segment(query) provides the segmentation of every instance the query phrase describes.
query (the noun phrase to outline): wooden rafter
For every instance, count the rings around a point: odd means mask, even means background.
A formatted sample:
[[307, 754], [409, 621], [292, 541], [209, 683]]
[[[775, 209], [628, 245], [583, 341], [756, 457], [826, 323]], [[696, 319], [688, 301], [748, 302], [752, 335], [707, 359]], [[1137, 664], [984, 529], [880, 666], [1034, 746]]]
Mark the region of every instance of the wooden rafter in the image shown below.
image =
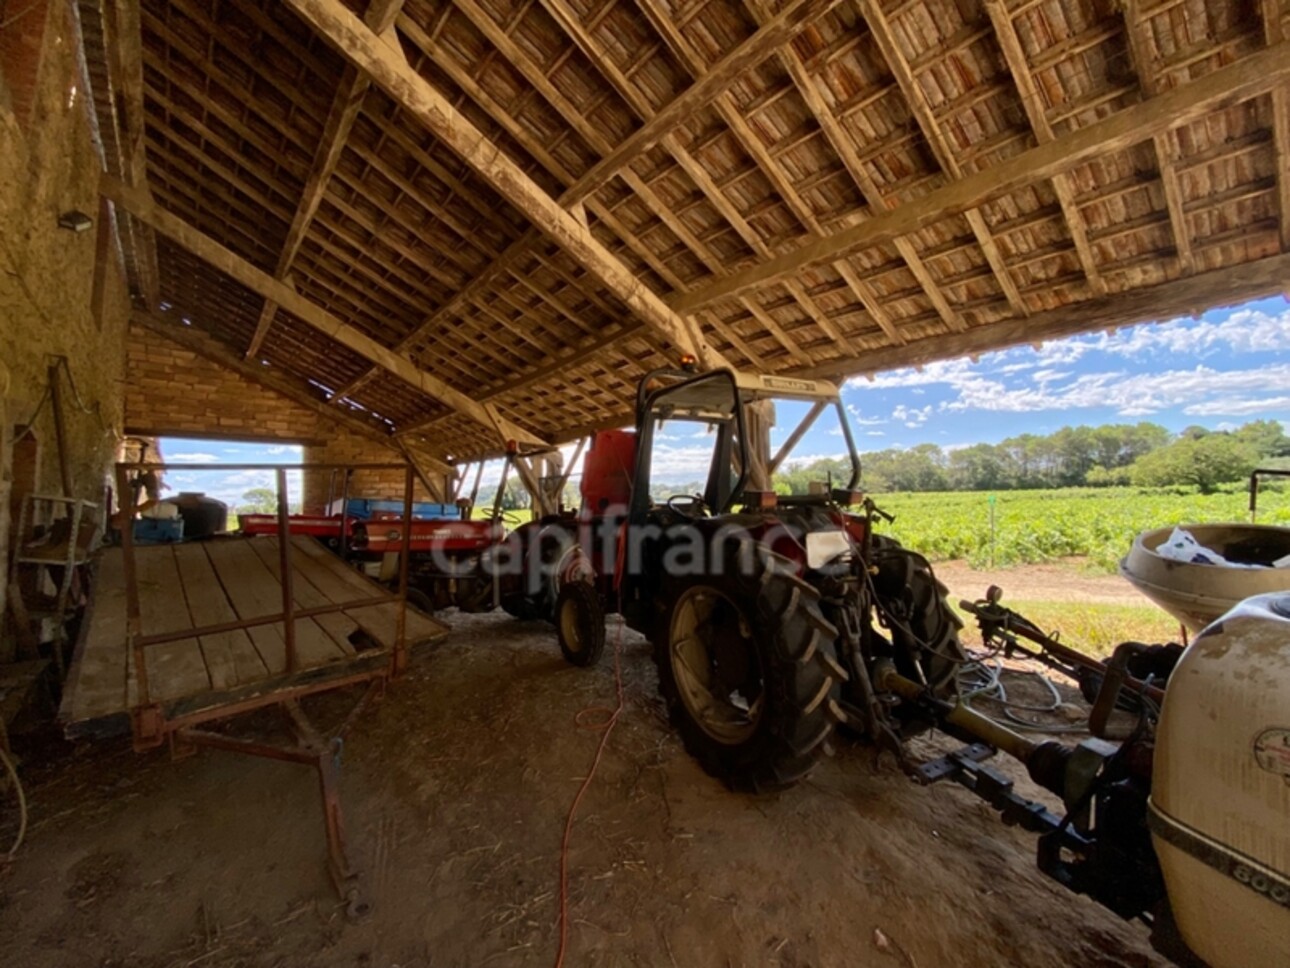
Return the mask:
[[[717, 107], [736, 138], [770, 180], [808, 232], [818, 235], [822, 232], [819, 223], [756, 133], [751, 128], [732, 99], [723, 99]], [[791, 45], [784, 45], [777, 53], [829, 141], [871, 205], [882, 197], [853, 151], [847, 152], [848, 143], [832, 116], [805, 77], [805, 70]], [[904, 340], [875, 292], [844, 259], [830, 265], [849, 287], [881, 330], [896, 344]], [[691, 73], [702, 72], [702, 59], [654, 0], [637, 0], [638, 5], [673, 52]], [[954, 329], [962, 329], [961, 321], [938, 296], [934, 285], [928, 286], [929, 275], [923, 270], [921, 258], [911, 246], [905, 246], [900, 253], [947, 325]]]
[[[1006, 64], [1016, 86], [1018, 97], [1037, 140], [1041, 145], [1055, 140], [1056, 136], [1043, 106], [1045, 102], [1027, 62], [1025, 52], [1015, 28], [1015, 14], [1009, 12], [1004, 0], [986, 0], [985, 6]], [[1070, 175], [1063, 173], [1055, 176], [1051, 183], [1082, 268], [1092, 291], [1100, 296], [1108, 291], [1090, 243], [1085, 219], [1075, 199], [1075, 186]]]
[[[741, 73], [753, 67], [789, 41], [811, 21], [833, 7], [840, 0], [792, 0], [735, 49], [716, 62], [691, 85], [573, 183], [558, 199], [560, 205], [572, 211], [612, 180], [621, 169], [722, 93]], [[529, 251], [539, 232], [531, 230], [504, 250], [488, 268], [470, 281], [405, 339], [403, 348], [447, 321], [484, 293], [520, 257]], [[457, 69], [450, 52], [440, 49], [433, 38], [412, 21], [404, 19], [399, 25], [420, 48], [430, 55], [475, 100], [489, 109], [489, 98], [473, 78]], [[602, 206], [592, 205], [593, 211], [679, 291], [689, 289], [652, 258], [653, 254], [635, 247], [631, 235]], [[588, 351], [576, 350], [570, 358], [582, 358], [584, 352], [592, 353], [616, 343], [620, 335], [613, 335]], [[371, 371], [344, 389], [352, 394], [375, 374]], [[639, 332], [639, 326], [624, 327], [622, 337]], [[510, 127], [510, 133], [524, 144], [523, 132]], [[557, 359], [551, 365], [559, 369], [566, 361]], [[509, 118], [498, 118], [505, 128]], [[522, 378], [518, 385], [526, 385], [528, 378]]]
[[[588, 144], [605, 157], [613, 152], [612, 146], [600, 130], [583, 116], [512, 37], [508, 34], [473, 0], [455, 0], [455, 5], [505, 58]], [[629, 167], [624, 167], [617, 174], [645, 205], [655, 215], [714, 273], [719, 272], [722, 264], [719, 258], [704, 242], [697, 238], [675, 211], [659, 196], [649, 184]], [[581, 31], [574, 16], [558, 3], [552, 2], [548, 9], [563, 15], [558, 18], [566, 30], [573, 30], [585, 45], [592, 46], [589, 37]], [[638, 99], [632, 106], [648, 120], [648, 108]], [[620, 83], [620, 92], [631, 88], [622, 77], [609, 79]], [[594, 63], [602, 60], [596, 53], [592, 58]], [[564, 174], [556, 168], [557, 176]]]
[[[811, 80], [800, 57], [791, 45], [786, 45], [778, 55], [788, 72], [796, 90], [819, 125], [831, 147], [842, 161], [853, 181], [872, 209], [881, 202], [881, 192], [859, 157], [857, 149]], [[831, 265], [861, 301], [876, 324], [893, 343], [899, 345], [905, 341], [891, 316], [881, 304], [881, 300], [875, 289], [857, 273], [846, 260], [839, 260]], [[765, 17], [765, 5], [763, 1], [754, 7]], [[911, 257], [921, 265], [921, 258], [913, 251]]]
[[[1179, 264], [1183, 272], [1189, 274], [1195, 271], [1191, 235], [1180, 182], [1175, 164], [1178, 151], [1177, 138], [1170, 129], [1153, 134], [1152, 141], [1164, 194]], [[1122, 0], [1121, 9], [1124, 20], [1128, 50], [1144, 96], [1149, 99], [1158, 95], [1161, 89], [1153, 55], [1142, 14], [1135, 0]]]
[[[116, 0], [104, 7], [109, 81], [112, 91], [121, 178], [133, 188], [148, 191], [145, 120], [142, 21], [139, 0]], [[140, 294], [148, 308], [154, 308], [159, 300], [159, 272], [157, 262], [155, 237], [147, 226], [123, 226], [126, 236], [124, 249], [135, 268]]]
[[894, 241], [949, 215], [961, 214], [990, 200], [1061, 174], [1104, 153], [1119, 151], [1225, 106], [1268, 92], [1290, 76], [1290, 44], [1283, 42], [1128, 108], [953, 182], [895, 209], [821, 239], [814, 240], [753, 267], [730, 274], [703, 288], [670, 300], [677, 312], [687, 313], [798, 272], [812, 265], [830, 261], [860, 249]]
[[837, 378], [875, 373], [898, 367], [923, 365], [935, 361], [1075, 335], [1084, 332], [1197, 313], [1203, 307], [1232, 304], [1281, 293], [1290, 274], [1290, 253], [1188, 276], [1154, 286], [1117, 293], [1071, 306], [1035, 314], [1027, 319], [1012, 319], [972, 328], [967, 333], [924, 339], [900, 348], [886, 348], [873, 351], [858, 359], [827, 363], [802, 371], [801, 375], [823, 378]]
[[607, 182], [616, 173], [690, 118], [695, 112], [725, 97], [728, 88], [745, 72], [753, 69], [773, 52], [788, 43], [799, 33], [838, 4], [841, 0], [792, 0], [782, 6], [778, 14], [764, 23], [758, 30], [717, 62], [707, 71], [695, 76], [694, 83], [589, 170], [573, 187], [576, 194], [585, 197]]
[[[278, 280], [287, 281], [290, 269], [326, 191], [370, 85], [366, 76], [351, 65], [346, 68], [338, 86], [316, 150], [312, 166], [291, 222], [274, 274]], [[378, 34], [389, 29], [402, 6], [402, 0], [373, 0], [364, 18], [365, 23]], [[272, 300], [266, 300], [244, 355], [247, 360], [255, 357], [270, 329], [278, 307]]]
[[[486, 427], [493, 427], [499, 419], [477, 402], [354, 327], [347, 324], [302, 295], [154, 203], [150, 196], [106, 176], [100, 183], [100, 191], [115, 204], [237, 282], [264, 297], [272, 299], [303, 322], [420, 390]], [[506, 438], [541, 444], [544, 440], [502, 418]]]
[[[1290, 251], [1290, 91], [1283, 85], [1272, 89], [1271, 93], [1273, 120], [1273, 153], [1276, 160], [1278, 208], [1282, 251]], [[1280, 0], [1259, 0], [1265, 40], [1269, 47], [1284, 42], [1285, 36]]]
[[[589, 33], [565, 0], [541, 0], [544, 6], [638, 116], [647, 124], [653, 121], [653, 113], [649, 104], [627, 77], [615, 66], [608, 52]], [[732, 227], [746, 245], [763, 258], [770, 256], [770, 250], [757, 232], [753, 229], [675, 134], [670, 132], [660, 143], [699, 189], [704, 197]], [[676, 218], [672, 216], [666, 204], [636, 175], [626, 170], [621, 174], [630, 186], [711, 269], [720, 266], [720, 260]], [[750, 298], [739, 302], [764, 324], [792, 357], [799, 360], [804, 358], [800, 348], [762, 307]], [[843, 336], [806, 293], [799, 290], [792, 294], [814, 322], [832, 339], [843, 340]]]
[[[897, 44], [888, 19], [875, 0], [855, 0], [880, 51], [934, 156], [950, 180], [959, 180], [963, 173], [956, 151], [944, 134], [939, 121], [928, 102], [917, 77]], [[973, 208], [964, 213], [968, 223], [999, 285], [1014, 312], [1024, 316], [1028, 310], [980, 209]], [[966, 328], [959, 316], [947, 305], [937, 307], [944, 319], [946, 308], [950, 311], [949, 325], [958, 331]], [[933, 280], [929, 289], [940, 293], [940, 288]], [[920, 272], [911, 263], [911, 269], [917, 278]], [[909, 240], [903, 240], [911, 252], [913, 247]]]
[[[235, 373], [247, 381], [282, 395], [318, 415], [340, 423], [350, 430], [384, 446], [395, 448], [395, 444], [390, 434], [348, 411], [339, 411], [328, 407], [325, 401], [314, 396], [304, 387], [277, 373], [272, 369], [249, 363], [217, 340], [191, 328], [180, 325], [163, 314], [136, 310], [131, 315], [132, 322]], [[453, 468], [436, 458], [423, 454], [422, 458], [436, 473], [449, 473]]]
[[515, 162], [501, 152], [409, 64], [402, 52], [386, 45], [336, 0], [287, 0], [301, 17], [415, 116], [556, 243], [561, 246], [622, 301], [673, 344], [716, 367], [725, 363], [723, 356], [705, 341], [697, 327], [671, 310], [659, 297], [641, 283], [596, 239], [588, 227], [547, 195]]

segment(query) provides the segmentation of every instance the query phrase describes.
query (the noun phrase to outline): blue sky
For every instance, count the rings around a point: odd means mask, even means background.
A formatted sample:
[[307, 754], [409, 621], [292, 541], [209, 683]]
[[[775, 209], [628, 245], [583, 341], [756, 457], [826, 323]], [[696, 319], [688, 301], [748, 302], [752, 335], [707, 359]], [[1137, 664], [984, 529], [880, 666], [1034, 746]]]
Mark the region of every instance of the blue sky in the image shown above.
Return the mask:
[[[179, 438], [165, 438], [161, 441], [162, 457], [169, 464], [288, 464], [303, 462], [303, 447], [291, 444], [242, 443], [219, 440]], [[171, 486], [164, 496], [173, 496], [182, 491], [198, 491], [225, 502], [232, 508], [242, 503], [243, 494], [248, 490], [259, 487], [275, 488], [275, 471], [188, 471], [176, 467], [166, 472], [165, 481]], [[299, 472], [290, 472], [288, 476], [289, 501], [294, 504], [300, 500], [301, 476]]]
[[[1290, 303], [1279, 297], [1206, 312], [1200, 316], [1097, 333], [981, 355], [975, 363], [965, 357], [848, 381], [841, 390], [857, 445], [861, 451], [935, 443], [948, 450], [980, 442], [995, 442], [1022, 433], [1048, 434], [1066, 425], [1151, 421], [1176, 432], [1194, 423], [1213, 429], [1228, 429], [1254, 419], [1277, 419], [1290, 427]], [[660, 437], [655, 463], [658, 478], [680, 482], [696, 479], [706, 467], [711, 444], [700, 428], [673, 423]], [[299, 448], [170, 439], [164, 444], [167, 461], [288, 462], [301, 459]], [[795, 459], [841, 455], [843, 446], [836, 421], [826, 413], [795, 448]], [[216, 496], [236, 503], [247, 488], [267, 484], [269, 473], [245, 472], [203, 484]], [[780, 405], [771, 446], [787, 438], [805, 405]], [[171, 472], [174, 488], [192, 489], [198, 475]], [[497, 479], [497, 462], [485, 472], [485, 482]]]

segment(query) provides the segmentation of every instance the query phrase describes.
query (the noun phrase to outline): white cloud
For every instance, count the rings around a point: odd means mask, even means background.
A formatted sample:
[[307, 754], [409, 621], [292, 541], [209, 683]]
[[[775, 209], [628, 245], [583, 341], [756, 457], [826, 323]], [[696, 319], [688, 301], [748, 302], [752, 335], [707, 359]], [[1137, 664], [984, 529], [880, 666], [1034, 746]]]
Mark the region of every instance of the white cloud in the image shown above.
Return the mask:
[[1156, 373], [1130, 374], [1120, 371], [1084, 374], [1059, 386], [1051, 382], [1038, 386], [1008, 387], [998, 380], [980, 377], [958, 381], [956, 399], [942, 403], [942, 409], [953, 411], [977, 410], [1015, 413], [1107, 407], [1126, 417], [1144, 416], [1179, 406], [1187, 413], [1238, 415], [1258, 412], [1290, 403], [1290, 397], [1269, 397], [1256, 407], [1250, 394], [1290, 384], [1290, 364], [1273, 364], [1246, 370], [1220, 371], [1199, 365], [1192, 370], [1170, 370]]
[[855, 426], [872, 426], [881, 425], [887, 423], [887, 419], [882, 417], [867, 417], [856, 404], [851, 403], [846, 406], [847, 413], [849, 414], [851, 423]]
[[276, 456], [287, 454], [298, 456], [302, 455], [304, 449], [299, 445], [273, 445], [266, 448], [268, 454]]
[[903, 423], [906, 428], [915, 428], [924, 425], [931, 415], [934, 407], [930, 404], [922, 408], [910, 408], [900, 403], [892, 412], [892, 419]]
[[651, 466], [651, 477], [655, 480], [689, 481], [705, 474], [710, 466], [712, 457], [712, 447], [696, 446], [677, 447], [669, 446], [656, 446], [652, 455]]
[[169, 454], [165, 455], [165, 461], [173, 463], [216, 463], [220, 462], [220, 458], [216, 455], [203, 452], [190, 452], [184, 453]]
[[865, 436], [877, 437], [881, 437], [886, 436], [885, 432], [881, 431], [866, 431]]
[[[1189, 415], [1219, 415], [1234, 416], [1261, 415], [1275, 411], [1290, 412], [1290, 395], [1258, 398], [1233, 398], [1208, 401], [1183, 407], [1183, 412]], [[1226, 422], [1219, 425], [1218, 429], [1235, 429], [1233, 424]]]

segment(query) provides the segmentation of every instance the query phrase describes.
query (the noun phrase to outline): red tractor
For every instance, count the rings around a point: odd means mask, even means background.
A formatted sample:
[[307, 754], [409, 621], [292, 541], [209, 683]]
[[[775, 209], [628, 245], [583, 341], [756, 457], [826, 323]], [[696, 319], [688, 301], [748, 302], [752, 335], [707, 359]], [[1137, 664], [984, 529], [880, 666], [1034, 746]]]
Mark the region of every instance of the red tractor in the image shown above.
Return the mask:
[[[1283, 966], [1290, 955], [1290, 752], [1290, 596], [1252, 597], [1205, 630], [1188, 649], [1123, 642], [1108, 661], [1094, 660], [1066, 647], [999, 603], [999, 591], [962, 606], [977, 617], [987, 650], [1031, 656], [1080, 683], [1094, 698], [1088, 738], [1077, 744], [1031, 738], [975, 710], [959, 697], [959, 671], [969, 660], [959, 640], [960, 625], [926, 559], [873, 529], [880, 512], [858, 489], [860, 465], [837, 390], [826, 383], [769, 376], [681, 370], [650, 373], [638, 389], [635, 433], [598, 436], [588, 456], [583, 505], [555, 574], [555, 622], [565, 656], [589, 664], [604, 645], [604, 612], [615, 611], [652, 643], [661, 694], [686, 748], [707, 771], [735, 788], [770, 791], [801, 780], [818, 760], [838, 726], [894, 755], [920, 784], [951, 779], [985, 800], [1005, 821], [1037, 835], [1037, 866], [1065, 887], [1152, 928], [1152, 944], [1180, 966]], [[813, 482], [808, 494], [776, 494], [770, 477], [822, 412], [834, 411], [849, 455], [847, 481]], [[666, 439], [711, 441], [706, 481], [700, 494], [670, 494], [658, 483]], [[934, 726], [968, 743], [962, 749], [920, 765], [906, 752], [905, 738]], [[1000, 749], [1017, 759], [1044, 794], [1044, 803], [1020, 796], [1009, 776], [984, 762]], [[771, 457], [768, 430], [771, 402], [803, 412], [797, 426]]]
[[[584, 507], [577, 523], [577, 555], [565, 555], [552, 583], [557, 590], [555, 620], [562, 649], [573, 662], [590, 663], [604, 645], [604, 611], [615, 611], [653, 643], [661, 692], [687, 748], [709, 773], [740, 789], [767, 790], [793, 784], [811, 770], [840, 722], [898, 750], [901, 737], [929, 727], [934, 720], [917, 704], [892, 702], [874, 683], [874, 664], [884, 660], [939, 699], [952, 698], [962, 653], [957, 634], [960, 626], [925, 558], [872, 531], [875, 508], [858, 489], [860, 464], [836, 387], [823, 382], [716, 371], [667, 370], [649, 374], [638, 390], [635, 432], [597, 435], [588, 456], [583, 482]], [[776, 495], [769, 478], [822, 412], [833, 410], [850, 458], [848, 480], [820, 482], [809, 494]], [[664, 428], [669, 438], [709, 440], [711, 455], [702, 494], [661, 494], [654, 466]], [[800, 423], [774, 457], [769, 454], [768, 407], [805, 410]]]

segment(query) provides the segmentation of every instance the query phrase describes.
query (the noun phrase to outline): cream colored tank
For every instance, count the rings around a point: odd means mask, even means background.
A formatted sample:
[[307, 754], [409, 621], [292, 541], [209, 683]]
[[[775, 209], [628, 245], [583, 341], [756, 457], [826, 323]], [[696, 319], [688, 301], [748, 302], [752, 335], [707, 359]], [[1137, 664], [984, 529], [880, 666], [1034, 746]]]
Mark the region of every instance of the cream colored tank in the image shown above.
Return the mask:
[[1276, 593], [1248, 598], [1202, 632], [1185, 652], [1169, 682], [1159, 726], [1153, 773], [1151, 820], [1153, 842], [1162, 867], [1173, 912], [1185, 942], [1213, 968], [1290, 968], [1290, 594]]

